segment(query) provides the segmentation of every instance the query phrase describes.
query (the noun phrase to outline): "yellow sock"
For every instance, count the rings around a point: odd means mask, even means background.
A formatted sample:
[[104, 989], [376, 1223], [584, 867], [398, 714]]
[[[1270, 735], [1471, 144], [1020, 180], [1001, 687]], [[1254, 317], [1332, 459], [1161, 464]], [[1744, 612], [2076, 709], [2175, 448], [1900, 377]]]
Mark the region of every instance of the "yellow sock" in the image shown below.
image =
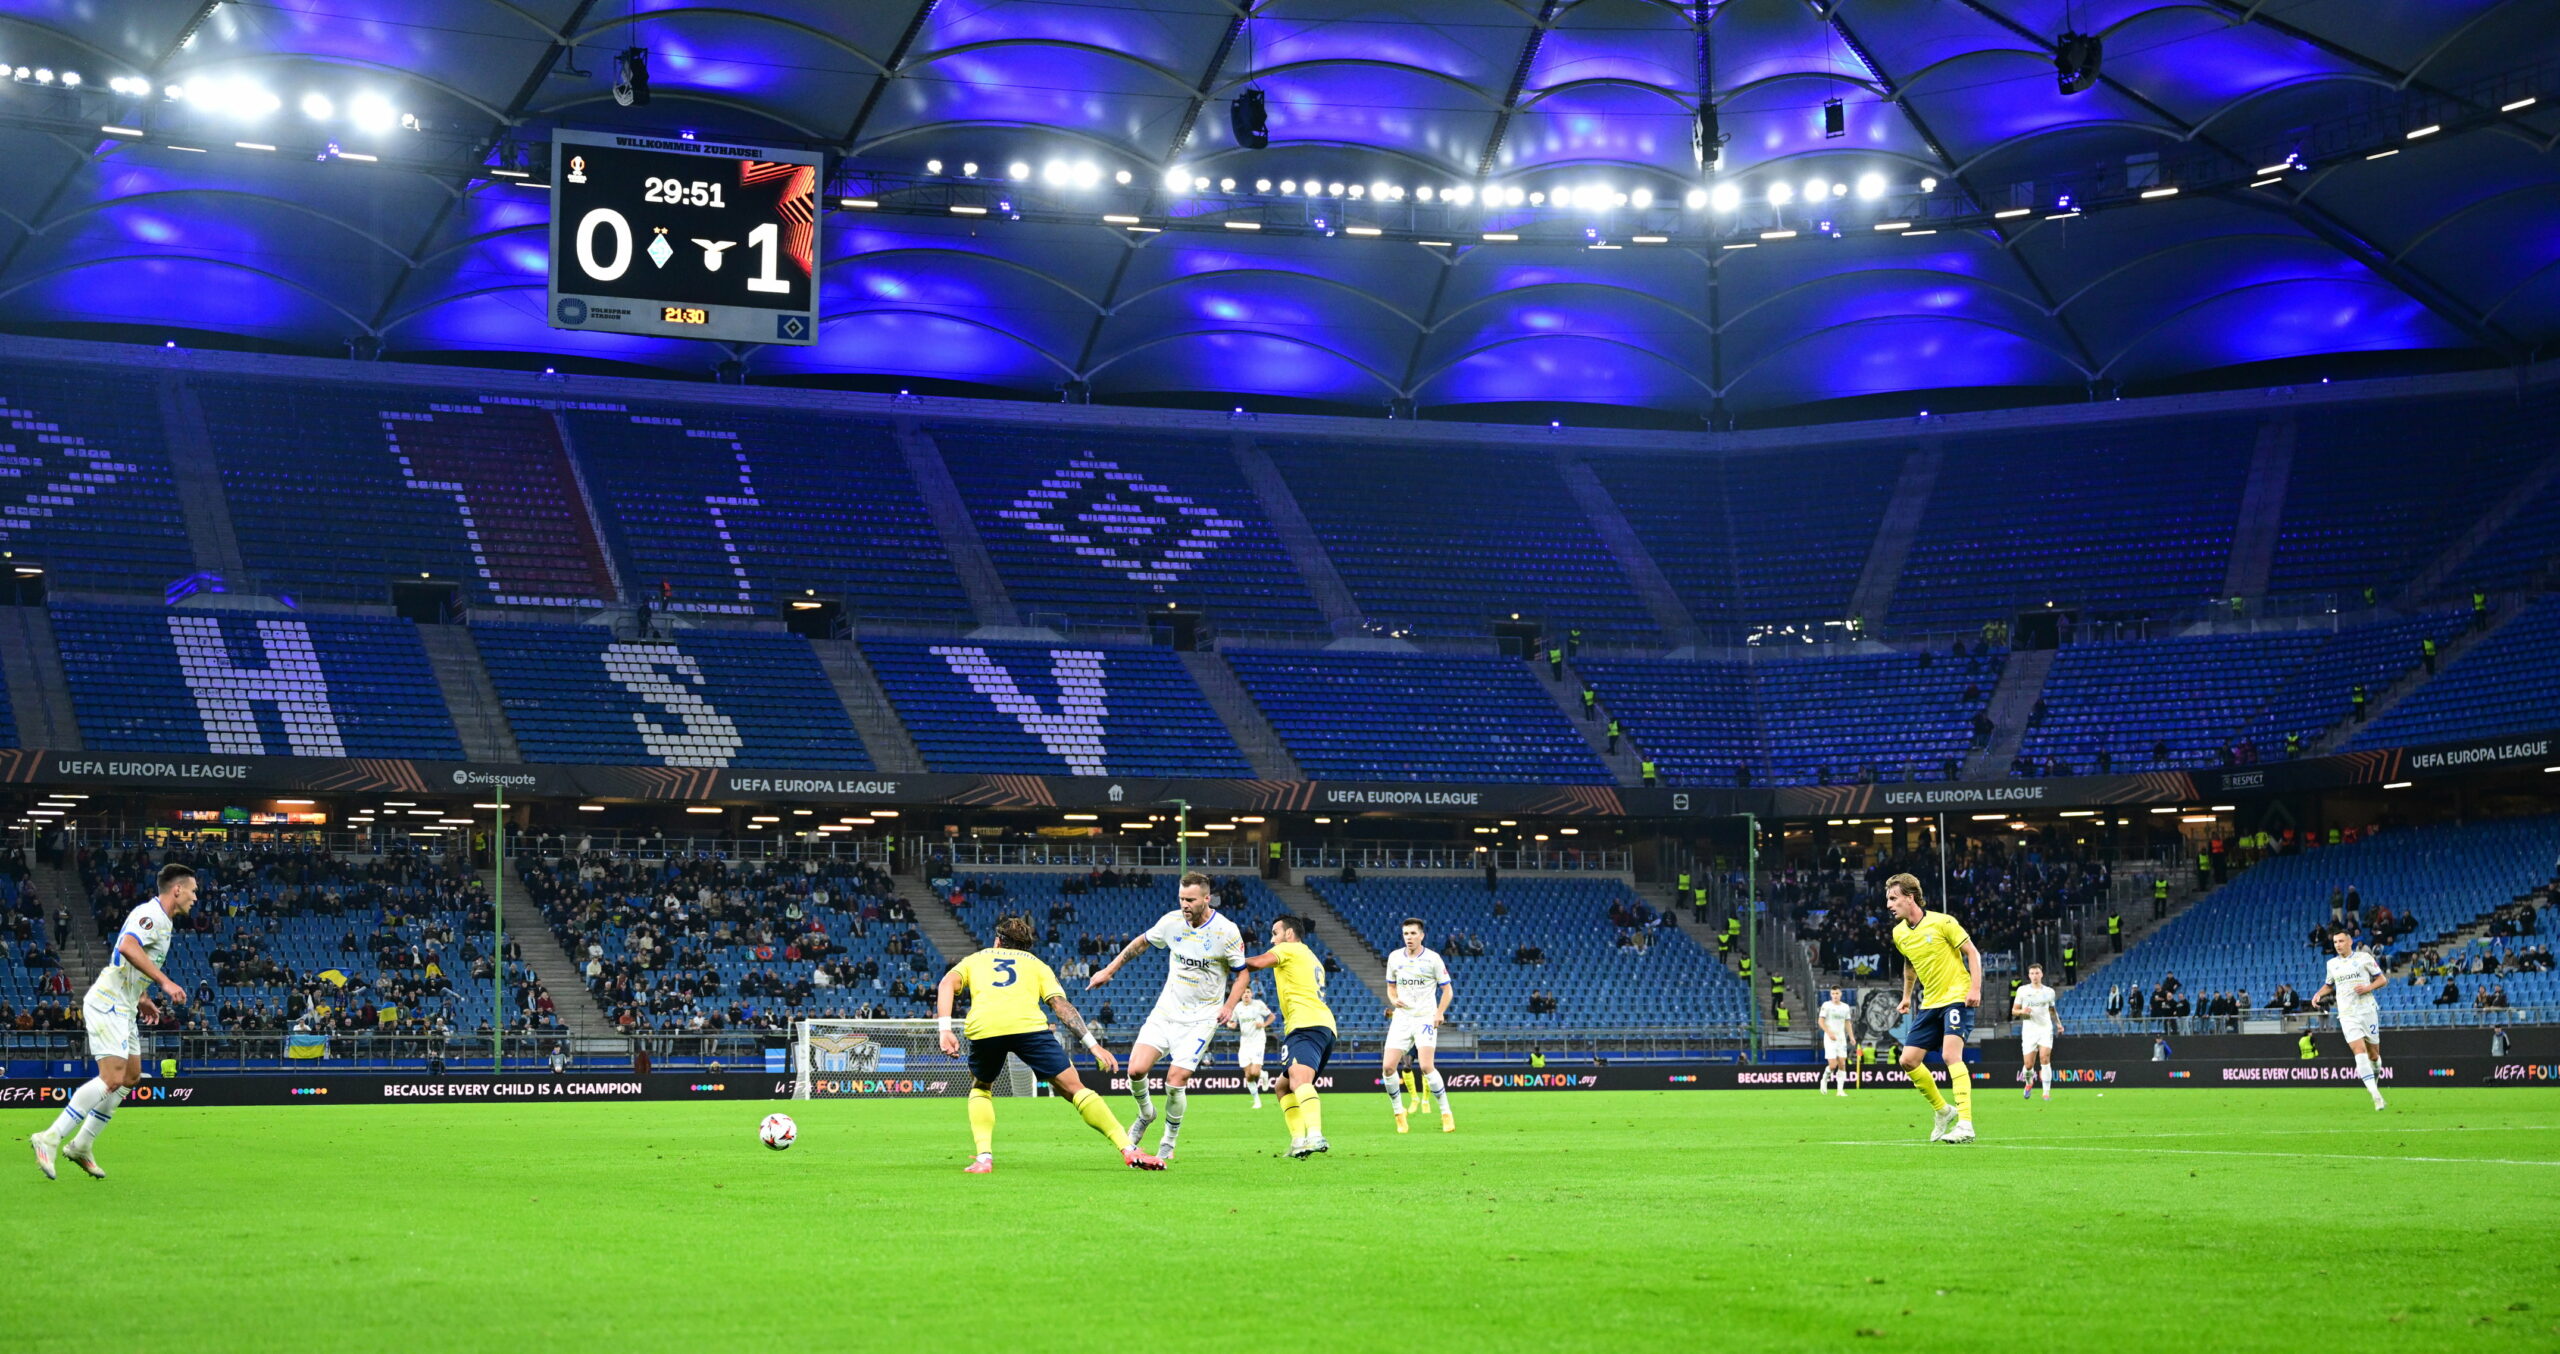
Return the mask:
[[996, 1114], [991, 1091], [973, 1088], [968, 1094], [967, 1111], [978, 1154], [991, 1154]]
[[1953, 1101], [1956, 1106], [1960, 1120], [1969, 1123], [1971, 1119], [1972, 1085], [1969, 1069], [1961, 1058], [1949, 1063], [1948, 1072]]
[[1924, 1063], [1904, 1069], [1908, 1078], [1934, 1109], [1945, 1109], [1947, 1102], [1939, 1092], [1934, 1076]]
[[1116, 1149], [1126, 1151], [1130, 1145], [1130, 1140], [1106, 1101], [1089, 1087], [1079, 1088], [1072, 1102], [1086, 1123], [1112, 1143]]
[[1279, 1103], [1283, 1113], [1283, 1117], [1293, 1142], [1305, 1136], [1305, 1130], [1297, 1096], [1294, 1091], [1282, 1091], [1279, 1097]]
[[1299, 1119], [1304, 1123], [1307, 1135], [1311, 1137], [1318, 1137], [1322, 1135], [1320, 1099], [1315, 1087], [1311, 1084], [1297, 1093]]

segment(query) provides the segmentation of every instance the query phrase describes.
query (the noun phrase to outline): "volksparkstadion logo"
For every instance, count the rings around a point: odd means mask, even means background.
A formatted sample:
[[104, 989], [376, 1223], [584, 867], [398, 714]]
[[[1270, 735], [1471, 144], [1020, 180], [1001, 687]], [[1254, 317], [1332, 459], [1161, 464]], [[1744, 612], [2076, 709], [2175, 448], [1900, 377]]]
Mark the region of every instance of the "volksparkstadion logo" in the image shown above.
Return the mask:
[[509, 775], [458, 769], [451, 774], [452, 782], [458, 786], [481, 786], [515, 788], [532, 788], [536, 782], [535, 776], [528, 774]]

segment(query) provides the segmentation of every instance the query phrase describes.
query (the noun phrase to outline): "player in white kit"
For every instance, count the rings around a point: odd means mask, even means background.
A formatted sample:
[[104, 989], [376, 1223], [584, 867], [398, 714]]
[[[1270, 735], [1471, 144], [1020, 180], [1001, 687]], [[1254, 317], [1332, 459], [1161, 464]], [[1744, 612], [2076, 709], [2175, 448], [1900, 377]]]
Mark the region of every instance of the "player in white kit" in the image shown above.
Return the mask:
[[2376, 1111], [2388, 1107], [2378, 1085], [2380, 1067], [2379, 1006], [2375, 993], [2392, 981], [2370, 952], [2356, 949], [2352, 933], [2340, 927], [2331, 933], [2334, 956], [2326, 962], [2326, 982], [2310, 999], [2315, 1008], [2334, 998], [2339, 1028], [2355, 1054], [2357, 1075], [2369, 1093]]
[[1852, 1054], [1853, 1008], [1845, 1002], [1843, 989], [1836, 987], [1830, 990], [1829, 997], [1817, 1010], [1816, 1016], [1822, 1035], [1825, 1070], [1818, 1082], [1818, 1094], [1836, 1089], [1841, 1096], [1846, 1097], [1850, 1074], [1848, 1064]]
[[1178, 909], [1168, 913], [1089, 978], [1088, 988], [1099, 988], [1136, 955], [1151, 946], [1167, 950], [1169, 965], [1164, 987], [1139, 1032], [1126, 1066], [1137, 1115], [1129, 1132], [1136, 1144], [1157, 1115], [1146, 1075], [1159, 1059], [1170, 1055], [1164, 1131], [1157, 1157], [1172, 1159], [1187, 1103], [1187, 1082], [1204, 1061], [1219, 1023], [1230, 1015], [1225, 1003], [1230, 973], [1244, 967], [1244, 947], [1239, 927], [1213, 909], [1210, 878], [1194, 871], [1181, 877]]
[[1397, 1133], [1408, 1133], [1408, 1118], [1398, 1079], [1399, 1060], [1408, 1052], [1416, 1057], [1425, 1084], [1437, 1102], [1444, 1132], [1454, 1132], [1454, 1120], [1444, 1078], [1436, 1069], [1436, 1035], [1455, 993], [1443, 957], [1424, 947], [1425, 923], [1416, 917], [1401, 922], [1402, 946], [1387, 956], [1386, 979], [1390, 1000], [1390, 1024], [1382, 1055], [1381, 1084], [1391, 1099]]
[[1238, 1032], [1237, 1062], [1246, 1088], [1251, 1093], [1254, 1108], [1262, 1108], [1261, 1090], [1266, 1079], [1265, 1062], [1268, 1030], [1273, 1016], [1271, 1008], [1261, 1000], [1258, 993], [1249, 991], [1245, 999], [1234, 1008], [1233, 1014]]
[[54, 1124], [28, 1138], [38, 1167], [49, 1180], [57, 1176], [57, 1155], [69, 1158], [93, 1178], [106, 1178], [93, 1153], [94, 1140], [143, 1074], [137, 1019], [156, 1019], [160, 1011], [149, 995], [155, 985], [173, 1003], [184, 1004], [189, 994], [161, 968], [172, 942], [175, 919], [185, 916], [195, 901], [198, 884], [192, 869], [172, 862], [158, 872], [158, 895], [131, 909], [119, 933], [112, 956], [91, 986], [83, 1006], [91, 1053], [98, 1063], [98, 1075], [75, 1090]]
[[2022, 1099], [2034, 1096], [2040, 1071], [2043, 1100], [2050, 1101], [2053, 1083], [2052, 1052], [2055, 1036], [2062, 1032], [2054, 990], [2045, 984], [2041, 964], [2030, 964], [2026, 983], [2013, 994], [2012, 1015], [2018, 1026], [2022, 1057]]

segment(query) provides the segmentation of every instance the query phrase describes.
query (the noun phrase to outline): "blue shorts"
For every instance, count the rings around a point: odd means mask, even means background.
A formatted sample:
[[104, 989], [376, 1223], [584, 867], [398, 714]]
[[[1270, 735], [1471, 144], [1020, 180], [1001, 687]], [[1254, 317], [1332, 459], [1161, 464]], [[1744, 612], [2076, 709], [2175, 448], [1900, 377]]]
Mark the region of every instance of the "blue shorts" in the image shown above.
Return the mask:
[[1313, 1072], [1323, 1072], [1333, 1050], [1336, 1039], [1336, 1030], [1326, 1027], [1308, 1027], [1288, 1032], [1284, 1040], [1287, 1064], [1307, 1066]]
[[972, 1076], [976, 1081], [993, 1084], [1003, 1071], [1005, 1058], [1008, 1053], [1018, 1057], [1043, 1081], [1051, 1080], [1072, 1067], [1069, 1058], [1055, 1034], [1045, 1029], [1006, 1035], [996, 1035], [969, 1041], [968, 1060]]
[[1940, 1049], [1944, 1038], [1970, 1039], [1975, 1019], [1975, 1010], [1961, 1001], [1938, 1007], [1921, 1008], [1913, 1014], [1901, 1043], [1906, 1047], [1920, 1047], [1934, 1051]]

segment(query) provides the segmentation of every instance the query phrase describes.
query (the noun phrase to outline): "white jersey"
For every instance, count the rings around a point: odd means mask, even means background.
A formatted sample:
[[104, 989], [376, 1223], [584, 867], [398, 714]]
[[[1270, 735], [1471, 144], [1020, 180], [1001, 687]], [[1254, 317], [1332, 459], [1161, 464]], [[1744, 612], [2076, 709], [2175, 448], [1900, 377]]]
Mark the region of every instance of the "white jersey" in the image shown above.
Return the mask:
[[1426, 948], [1415, 954], [1400, 946], [1388, 955], [1386, 967], [1386, 979], [1397, 1019], [1429, 1019], [1438, 1013], [1438, 988], [1451, 982], [1444, 960], [1438, 953]]
[[155, 896], [130, 910], [114, 943], [116, 950], [96, 978], [88, 994], [88, 1003], [130, 1010], [152, 985], [137, 966], [132, 965], [121, 952], [123, 937], [135, 937], [156, 966], [164, 967], [173, 936], [172, 920]]
[[1168, 950], [1169, 972], [1150, 1019], [1185, 1024], [1214, 1019], [1228, 992], [1232, 972], [1244, 967], [1244, 945], [1240, 930], [1231, 919], [1213, 911], [1204, 925], [1194, 928], [1178, 908], [1165, 914], [1143, 937], [1151, 945]]
[[1826, 1037], [1845, 1041], [1850, 1035], [1854, 1012], [1847, 1003], [1837, 1000], [1830, 1000], [1823, 1003], [1817, 1010], [1817, 1022]]
[[2380, 979], [2383, 969], [2368, 951], [2359, 950], [2347, 956], [2330, 958], [2327, 962], [2326, 978], [2333, 991], [2334, 1002], [2341, 1013], [2369, 1014], [2378, 1008], [2378, 997], [2371, 993], [2356, 994], [2352, 985]]
[[1273, 1014], [1270, 1008], [1257, 997], [1249, 996], [1233, 1010], [1240, 1037], [1248, 1041], [1260, 1041], [1266, 1036]]
[[2048, 1039], [2053, 1034], [2056, 992], [2047, 985], [2028, 984], [2017, 990], [2013, 997], [2013, 1015], [2025, 1032], [2031, 1032]]

